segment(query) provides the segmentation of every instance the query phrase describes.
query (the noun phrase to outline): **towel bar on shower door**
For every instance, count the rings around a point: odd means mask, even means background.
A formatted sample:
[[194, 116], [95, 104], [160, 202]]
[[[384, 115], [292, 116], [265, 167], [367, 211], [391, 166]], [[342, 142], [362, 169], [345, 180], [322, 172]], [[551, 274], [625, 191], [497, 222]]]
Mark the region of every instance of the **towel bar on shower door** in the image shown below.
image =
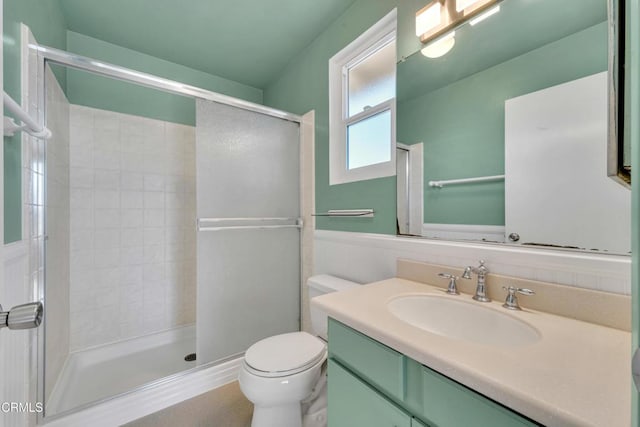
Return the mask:
[[[302, 218], [270, 217], [272, 218], [197, 218], [197, 231], [215, 231], [230, 230], [253, 229], [271, 229], [294, 228], [301, 229], [303, 225]], [[217, 224], [215, 225], [206, 225], [209, 224]]]

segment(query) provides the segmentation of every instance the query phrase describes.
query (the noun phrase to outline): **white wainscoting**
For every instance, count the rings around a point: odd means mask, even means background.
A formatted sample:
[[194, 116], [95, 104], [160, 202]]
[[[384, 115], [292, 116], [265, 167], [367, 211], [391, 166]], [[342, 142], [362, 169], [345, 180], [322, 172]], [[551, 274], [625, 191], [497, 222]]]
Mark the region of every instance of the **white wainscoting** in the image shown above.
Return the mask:
[[[33, 332], [29, 330], [16, 330], [0, 329], [0, 403], [8, 402], [29, 403], [35, 409], [35, 402], [31, 402], [31, 391], [29, 385], [30, 371], [29, 367], [30, 359], [30, 344]], [[13, 306], [28, 302], [30, 296], [27, 290], [27, 269], [28, 265], [26, 240], [4, 245], [4, 291], [3, 298], [0, 302], [5, 310], [9, 310]], [[24, 427], [35, 423], [34, 413], [24, 412], [6, 412], [4, 410], [0, 412], [0, 425], [4, 427]]]
[[627, 295], [631, 294], [631, 258], [627, 256], [593, 254], [563, 250], [520, 248], [505, 245], [459, 242], [390, 236], [386, 235], [315, 230], [315, 274], [331, 274], [347, 279], [364, 283], [382, 280], [396, 275], [396, 258], [402, 258], [460, 267], [460, 274], [467, 265], [477, 265], [480, 259], [485, 260], [490, 272], [548, 282]]

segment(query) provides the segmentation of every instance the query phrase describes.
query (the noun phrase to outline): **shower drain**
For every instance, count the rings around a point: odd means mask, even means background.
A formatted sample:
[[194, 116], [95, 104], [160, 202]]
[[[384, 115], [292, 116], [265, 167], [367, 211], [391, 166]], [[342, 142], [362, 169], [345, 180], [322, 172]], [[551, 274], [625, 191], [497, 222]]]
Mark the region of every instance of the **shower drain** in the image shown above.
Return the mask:
[[196, 359], [196, 353], [192, 353], [187, 355], [184, 357], [184, 360], [189, 362], [197, 360]]

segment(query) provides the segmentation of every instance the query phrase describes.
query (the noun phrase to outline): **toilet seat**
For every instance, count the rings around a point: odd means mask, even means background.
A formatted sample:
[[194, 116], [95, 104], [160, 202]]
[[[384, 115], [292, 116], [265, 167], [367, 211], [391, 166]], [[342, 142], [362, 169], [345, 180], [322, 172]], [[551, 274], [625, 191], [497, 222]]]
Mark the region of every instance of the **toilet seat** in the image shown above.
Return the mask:
[[252, 345], [245, 353], [245, 366], [252, 374], [263, 377], [280, 377], [292, 375], [306, 370], [324, 360], [327, 352], [324, 342], [318, 338], [306, 332], [295, 332], [268, 337]]

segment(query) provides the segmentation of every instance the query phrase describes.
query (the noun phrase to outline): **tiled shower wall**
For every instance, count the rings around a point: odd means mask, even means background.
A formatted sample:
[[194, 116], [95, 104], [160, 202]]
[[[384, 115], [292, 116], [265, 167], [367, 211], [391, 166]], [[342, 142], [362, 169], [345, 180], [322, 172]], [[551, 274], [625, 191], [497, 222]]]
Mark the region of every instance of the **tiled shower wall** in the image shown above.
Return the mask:
[[196, 286], [195, 272], [195, 131], [193, 127], [73, 105], [70, 110], [71, 220], [71, 351], [151, 333], [194, 322]]

